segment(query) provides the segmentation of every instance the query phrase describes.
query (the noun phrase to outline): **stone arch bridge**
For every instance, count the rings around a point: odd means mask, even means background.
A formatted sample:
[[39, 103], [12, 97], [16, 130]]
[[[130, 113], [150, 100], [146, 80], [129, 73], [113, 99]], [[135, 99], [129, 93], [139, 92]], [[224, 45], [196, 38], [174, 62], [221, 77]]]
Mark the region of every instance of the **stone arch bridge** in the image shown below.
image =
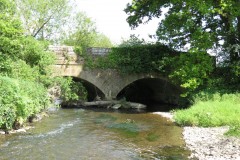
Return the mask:
[[[165, 103], [176, 104], [178, 103], [178, 99], [181, 92], [180, 88], [171, 84], [167, 78], [155, 73], [129, 74], [122, 74], [115, 70], [111, 69], [101, 70], [103, 69], [89, 69], [84, 67], [84, 59], [73, 52], [73, 47], [67, 46], [49, 46], [49, 49], [55, 53], [57, 58], [54, 67], [54, 76], [66, 76], [73, 77], [74, 80], [78, 81], [82, 81], [84, 85], [92, 96], [89, 100], [93, 100], [95, 96], [99, 96], [104, 99], [116, 99], [125, 98], [130, 101], [141, 102], [143, 103], [152, 101]], [[104, 56], [110, 49], [96, 48], [92, 48], [88, 50], [88, 54], [92, 54], [94, 56]]]

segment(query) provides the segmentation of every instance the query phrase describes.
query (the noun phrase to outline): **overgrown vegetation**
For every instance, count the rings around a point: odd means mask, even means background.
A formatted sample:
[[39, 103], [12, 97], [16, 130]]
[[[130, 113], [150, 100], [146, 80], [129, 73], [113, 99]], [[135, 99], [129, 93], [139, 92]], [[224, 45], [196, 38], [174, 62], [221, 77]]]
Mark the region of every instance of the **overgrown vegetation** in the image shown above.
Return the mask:
[[119, 71], [123, 74], [138, 73], [158, 73], [170, 79], [173, 84], [180, 86], [184, 89], [182, 96], [186, 97], [193, 93], [197, 89], [202, 86], [206, 85], [208, 79], [214, 68], [214, 57], [209, 56], [206, 52], [181, 52], [170, 49], [169, 46], [164, 45], [160, 43], [146, 43], [145, 41], [141, 40], [134, 36], [133, 36], [127, 41], [125, 41], [118, 47], [111, 48], [111, 52], [106, 55], [102, 56], [93, 56], [89, 54], [82, 54], [85, 60], [85, 67], [94, 68], [109, 69], [115, 69]]
[[[181, 1], [175, 0], [158, 1], [144, 0], [138, 1], [133, 1], [126, 6], [125, 11], [129, 15], [127, 19], [130, 26], [134, 28], [155, 18], [159, 18], [159, 25], [157, 29], [156, 36], [159, 41], [167, 45], [171, 48], [182, 51], [184, 50], [188, 52], [187, 54], [182, 54], [170, 62], [173, 69], [169, 76], [173, 81], [187, 90], [183, 95], [192, 102], [190, 108], [185, 110], [179, 110], [175, 112], [175, 118], [178, 124], [183, 125], [194, 125], [207, 127], [210, 126], [215, 126], [230, 125], [229, 135], [239, 135], [239, 120], [240, 114], [239, 110], [240, 106], [239, 97], [240, 88], [239, 84], [240, 77], [239, 73], [240, 65], [240, 50], [239, 46], [240, 30], [240, 12], [238, 9], [240, 5], [240, 1], [234, 1], [222, 0], [220, 1], [210, 0], [206, 3], [202, 3], [198, 1], [190, 0], [185, 0]], [[216, 55], [216, 67], [214, 67], [210, 57], [206, 56], [207, 52]]]
[[72, 20], [73, 22], [72, 26], [69, 27], [67, 32], [69, 32], [64, 36], [66, 37], [62, 40], [64, 44], [71, 46], [74, 46], [76, 49], [76, 53], [80, 54], [81, 55], [85, 55], [88, 47], [100, 47], [109, 48], [113, 46], [113, 45], [108, 37], [107, 37], [103, 34], [98, 32], [97, 29], [95, 22], [85, 14], [83, 13], [79, 13], [75, 15]]
[[29, 117], [34, 115], [38, 113], [47, 107], [50, 103], [49, 99], [46, 93], [47, 91], [46, 87], [45, 87], [40, 83], [36, 83], [32, 81], [28, 81], [15, 79], [7, 77], [0, 76], [0, 128], [9, 129], [13, 128], [11, 127], [17, 128], [21, 126], [28, 118]]
[[61, 77], [57, 77], [54, 81], [54, 83], [52, 83], [52, 87], [57, 86], [59, 86], [61, 90], [60, 91], [61, 93], [59, 98], [63, 101], [62, 105], [66, 105], [75, 103], [79, 101], [80, 100], [87, 100], [87, 92], [85, 88], [82, 84], [81, 82], [77, 82], [73, 81], [71, 77], [67, 77], [63, 78]]
[[[21, 20], [17, 13], [15, 1], [0, 0], [0, 129], [8, 130], [14, 128], [16, 129], [20, 127], [27, 121], [29, 117], [33, 116], [50, 106], [51, 101], [48, 95], [48, 89], [56, 84], [61, 86], [63, 95], [65, 101], [70, 101], [78, 99], [78, 94], [83, 87], [80, 85], [71, 81], [71, 79], [57, 78], [53, 78], [51, 75], [51, 64], [53, 64], [55, 59], [54, 54], [48, 51], [49, 42], [37, 40], [32, 36], [27, 36], [24, 29], [23, 30]], [[82, 96], [85, 97], [85, 91]]]

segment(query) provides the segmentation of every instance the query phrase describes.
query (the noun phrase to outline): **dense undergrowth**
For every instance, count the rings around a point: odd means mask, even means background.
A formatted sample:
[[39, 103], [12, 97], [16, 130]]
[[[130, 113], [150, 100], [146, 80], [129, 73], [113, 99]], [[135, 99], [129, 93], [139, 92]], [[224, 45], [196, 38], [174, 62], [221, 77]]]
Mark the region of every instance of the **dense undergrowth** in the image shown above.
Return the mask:
[[45, 109], [45, 107], [49, 106], [50, 102], [50, 101], [46, 93], [47, 93], [47, 89], [40, 83], [35, 83], [31, 81], [27, 81], [15, 79], [7, 77], [0, 77], [0, 124], [1, 128], [10, 129], [13, 127], [16, 128], [20, 127], [29, 117], [34, 115]]
[[48, 96], [48, 89], [56, 85], [60, 86], [62, 89], [63, 97], [67, 98], [64, 100], [75, 100], [79, 98], [76, 92], [80, 92], [79, 91], [75, 84], [70, 79], [60, 78], [62, 77], [54, 78], [52, 75], [51, 65], [54, 64], [55, 58], [54, 54], [48, 51], [49, 42], [41, 40], [38, 40], [31, 36], [26, 36], [22, 27], [20, 18], [16, 13], [16, 8], [13, 1], [0, 0], [0, 129], [9, 130], [13, 128], [17, 129], [23, 125], [23, 123], [27, 121], [29, 117], [33, 116], [47, 108], [51, 102], [51, 100]]

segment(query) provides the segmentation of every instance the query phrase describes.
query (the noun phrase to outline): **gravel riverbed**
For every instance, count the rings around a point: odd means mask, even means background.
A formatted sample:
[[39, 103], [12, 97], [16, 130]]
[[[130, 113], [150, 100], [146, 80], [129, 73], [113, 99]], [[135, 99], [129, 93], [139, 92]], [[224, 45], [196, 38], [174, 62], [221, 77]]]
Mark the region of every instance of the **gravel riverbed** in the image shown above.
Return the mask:
[[[206, 128], [200, 127], [184, 127], [183, 130], [183, 137], [185, 141], [186, 145], [187, 148], [192, 152], [189, 158], [189, 159], [208, 160], [240, 160], [240, 138], [232, 137], [228, 137], [223, 134], [228, 131], [229, 127], [225, 126], [227, 127], [210, 127]], [[158, 114], [164, 117], [168, 118], [173, 121], [173, 117], [172, 113], [164, 112], [156, 112], [153, 114]]]
[[183, 136], [185, 140], [186, 144], [186, 145], [192, 152], [191, 156], [188, 158], [195, 158], [201, 160], [240, 160], [240, 140], [239, 138], [231, 137], [224, 136], [224, 133], [228, 131], [229, 127], [213, 127], [209, 128], [195, 127], [184, 127]]

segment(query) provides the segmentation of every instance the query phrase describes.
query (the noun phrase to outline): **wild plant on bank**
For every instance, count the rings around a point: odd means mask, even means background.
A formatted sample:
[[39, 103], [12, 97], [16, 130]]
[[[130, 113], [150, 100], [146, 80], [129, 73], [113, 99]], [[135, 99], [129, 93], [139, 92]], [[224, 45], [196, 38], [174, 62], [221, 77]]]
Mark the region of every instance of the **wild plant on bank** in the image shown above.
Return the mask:
[[23, 124], [27, 119], [29, 117], [37, 113], [38, 113], [46, 107], [49, 106], [49, 100], [47, 96], [47, 90], [42, 84], [29, 81], [18, 80], [13, 78], [5, 77], [0, 76], [0, 128], [8, 130], [9, 129], [13, 128], [17, 128]]
[[184, 126], [200, 126], [205, 127], [226, 126], [230, 126], [230, 132], [234, 130], [235, 131], [240, 131], [239, 127], [240, 121], [240, 95], [239, 93], [231, 94], [224, 94], [216, 93], [212, 94], [201, 92], [201, 93], [194, 97], [194, 103], [190, 108], [182, 110], [176, 110], [175, 113], [174, 118], [177, 124]]

